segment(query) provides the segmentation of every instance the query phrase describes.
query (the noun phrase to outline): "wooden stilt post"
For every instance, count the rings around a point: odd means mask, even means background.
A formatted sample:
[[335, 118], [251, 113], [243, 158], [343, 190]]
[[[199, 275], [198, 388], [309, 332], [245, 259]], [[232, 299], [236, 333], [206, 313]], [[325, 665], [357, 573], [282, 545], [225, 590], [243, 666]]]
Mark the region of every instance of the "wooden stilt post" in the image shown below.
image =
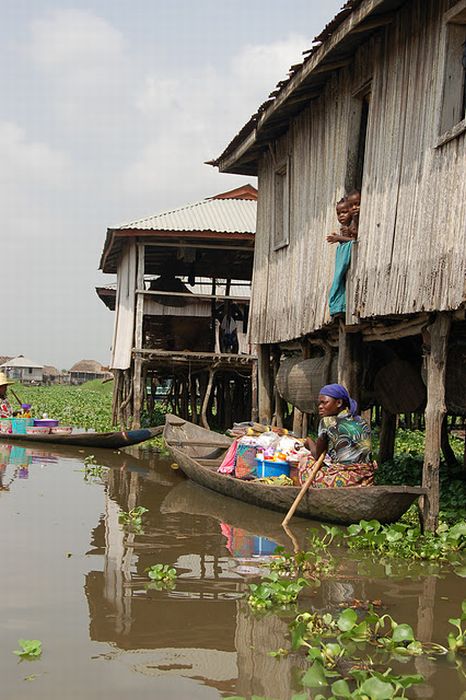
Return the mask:
[[434, 532], [438, 523], [439, 501], [439, 471], [442, 422], [446, 413], [445, 396], [445, 377], [449, 334], [451, 322], [451, 318], [447, 312], [440, 312], [424, 334], [424, 345], [426, 349], [427, 389], [427, 404], [425, 414], [425, 450], [422, 485], [428, 489], [428, 493], [423, 499], [422, 512], [424, 529]]
[[208, 380], [207, 385], [202, 404], [201, 413], [201, 423], [204, 428], [210, 429], [207, 419], [207, 409], [212, 388], [215, 374], [215, 368], [212, 366], [209, 370]]
[[360, 405], [361, 397], [362, 361], [362, 334], [358, 332], [346, 333], [344, 322], [340, 319], [339, 332], [338, 380], [347, 389], [350, 394]]
[[293, 413], [293, 425], [292, 430], [293, 434], [297, 437], [302, 437], [303, 431], [303, 418], [304, 414], [297, 408], [295, 406]]
[[382, 419], [380, 435], [379, 458], [380, 463], [386, 462], [392, 460], [394, 456], [397, 416], [382, 408]]
[[258, 363], [259, 362], [255, 361], [252, 366], [251, 373], [251, 420], [255, 422], [259, 420], [258, 393]]
[[448, 424], [447, 415], [445, 415], [442, 422], [441, 439], [441, 448], [445, 462], [449, 468], [455, 467], [458, 463], [454, 452], [451, 446], [449, 441]]
[[133, 402], [133, 414], [132, 427], [138, 430], [141, 426], [141, 420], [142, 398], [143, 393], [142, 388], [142, 360], [140, 356], [136, 356], [134, 360], [133, 389], [133, 393], [134, 397]]
[[272, 418], [272, 392], [271, 379], [270, 356], [270, 345], [267, 344], [257, 345], [258, 351], [258, 395], [259, 417], [259, 421], [270, 425]]
[[[143, 330], [144, 296], [141, 294], [137, 294], [134, 337], [134, 345], [136, 349], [136, 354], [134, 358], [133, 391], [133, 406], [132, 427], [137, 429], [140, 428], [141, 422], [142, 396], [143, 396], [142, 385], [142, 361], [141, 356], [137, 354], [137, 350], [141, 350], [143, 343]], [[137, 280], [137, 290], [144, 290], [145, 252], [145, 247], [143, 243], [138, 243]]]

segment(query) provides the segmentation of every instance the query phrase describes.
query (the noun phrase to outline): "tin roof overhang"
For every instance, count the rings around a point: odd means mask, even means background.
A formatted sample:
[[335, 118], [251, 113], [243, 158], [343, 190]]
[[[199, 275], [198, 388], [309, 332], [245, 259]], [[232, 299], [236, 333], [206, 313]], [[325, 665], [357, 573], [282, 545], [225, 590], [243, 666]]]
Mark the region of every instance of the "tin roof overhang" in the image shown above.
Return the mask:
[[393, 21], [396, 9], [409, 0], [352, 0], [345, 5], [341, 11], [314, 41], [320, 44], [309, 51], [303, 63], [292, 67], [288, 79], [278, 83], [277, 89], [272, 92], [269, 100], [262, 105], [230, 143], [220, 156], [208, 164], [218, 167], [221, 172], [249, 175], [257, 175], [258, 160], [267, 144], [287, 131], [291, 119], [305, 108], [313, 100], [320, 96], [329, 77], [333, 72], [349, 64], [357, 48], [368, 39], [370, 35]]
[[181, 248], [193, 248], [197, 251], [196, 266], [196, 276], [243, 279], [250, 280], [252, 276], [252, 267], [254, 248], [254, 234], [241, 232], [236, 233], [228, 232], [222, 233], [210, 231], [164, 231], [133, 229], [108, 229], [99, 269], [106, 273], [116, 273], [121, 252], [126, 243], [136, 240], [146, 245], [146, 273], [151, 274], [161, 274], [169, 266], [176, 275], [190, 275], [192, 262], [186, 262], [176, 253]]

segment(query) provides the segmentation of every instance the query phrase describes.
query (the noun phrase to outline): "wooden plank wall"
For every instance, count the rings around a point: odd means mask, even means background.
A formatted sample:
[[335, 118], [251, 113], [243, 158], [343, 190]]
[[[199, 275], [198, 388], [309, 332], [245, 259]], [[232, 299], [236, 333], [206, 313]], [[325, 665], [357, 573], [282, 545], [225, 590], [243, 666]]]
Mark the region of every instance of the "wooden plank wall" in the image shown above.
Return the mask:
[[[442, 68], [440, 64], [442, 15], [451, 5], [450, 0], [413, 0], [404, 5], [393, 22], [358, 50], [351, 65], [332, 76], [321, 95], [293, 121], [288, 132], [263, 156], [259, 169], [259, 196], [251, 318], [251, 341], [261, 343], [283, 342], [316, 330], [329, 321], [327, 300], [333, 274], [335, 247], [326, 243], [325, 235], [336, 228], [335, 203], [343, 194], [348, 158], [348, 146], [353, 140], [355, 95], [369, 79], [372, 86], [357, 263], [352, 271], [354, 293], [349, 305], [361, 318], [456, 308], [464, 301], [464, 281], [466, 269], [466, 160], [464, 134], [436, 149], [438, 116], [437, 100]], [[290, 244], [284, 249], [273, 251], [273, 177], [275, 166], [289, 154], [292, 162]]]

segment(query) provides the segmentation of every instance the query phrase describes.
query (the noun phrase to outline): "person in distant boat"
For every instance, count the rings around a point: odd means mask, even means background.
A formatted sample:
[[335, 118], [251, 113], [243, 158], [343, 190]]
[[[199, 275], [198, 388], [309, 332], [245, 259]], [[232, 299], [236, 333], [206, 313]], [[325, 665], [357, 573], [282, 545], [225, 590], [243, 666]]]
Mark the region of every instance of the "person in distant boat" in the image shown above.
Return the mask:
[[377, 465], [372, 459], [370, 426], [357, 412], [357, 404], [342, 385], [332, 384], [322, 387], [319, 393], [318, 408], [321, 418], [318, 430], [318, 438], [315, 443], [310, 437], [305, 442], [305, 446], [312, 454], [303, 458], [300, 464], [300, 481], [305, 481], [308, 473], [316, 461], [323, 453], [327, 455], [311, 486], [316, 488], [333, 487], [366, 486], [373, 485], [374, 475]]
[[15, 382], [9, 379], [5, 373], [0, 372], [0, 419], [11, 418], [13, 415], [13, 411], [9, 402], [7, 398], [7, 393], [8, 385], [12, 384]]

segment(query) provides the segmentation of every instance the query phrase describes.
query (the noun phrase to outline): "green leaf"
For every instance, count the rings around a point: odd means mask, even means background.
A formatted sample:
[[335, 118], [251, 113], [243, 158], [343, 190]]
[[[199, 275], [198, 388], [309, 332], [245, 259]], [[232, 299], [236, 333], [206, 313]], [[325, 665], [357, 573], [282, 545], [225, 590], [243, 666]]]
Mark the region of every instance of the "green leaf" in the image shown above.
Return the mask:
[[331, 690], [334, 695], [339, 698], [351, 698], [352, 694], [350, 688], [348, 684], [345, 680], [341, 679], [333, 683], [331, 687]]
[[368, 696], [372, 700], [391, 700], [394, 693], [394, 686], [390, 683], [382, 681], [375, 677], [372, 677], [364, 681], [361, 686], [360, 691]]
[[302, 684], [306, 687], [311, 688], [317, 688], [321, 687], [328, 686], [328, 684], [323, 666], [316, 660], [311, 667], [306, 671], [301, 680]]
[[414, 633], [411, 626], [407, 624], [400, 624], [395, 627], [392, 636], [392, 640], [396, 643], [406, 642], [410, 642], [415, 641]]
[[42, 642], [39, 640], [29, 640], [21, 639], [17, 641], [21, 649], [13, 651], [14, 654], [25, 658], [30, 657], [37, 657], [41, 655], [42, 651]]
[[422, 683], [426, 680], [422, 675], [418, 674], [412, 675], [405, 675], [397, 677], [397, 683], [404, 689], [408, 688], [413, 685]]
[[356, 623], [358, 618], [357, 614], [354, 609], [348, 608], [342, 612], [337, 621], [337, 626], [342, 632], [346, 632], [352, 630]]

